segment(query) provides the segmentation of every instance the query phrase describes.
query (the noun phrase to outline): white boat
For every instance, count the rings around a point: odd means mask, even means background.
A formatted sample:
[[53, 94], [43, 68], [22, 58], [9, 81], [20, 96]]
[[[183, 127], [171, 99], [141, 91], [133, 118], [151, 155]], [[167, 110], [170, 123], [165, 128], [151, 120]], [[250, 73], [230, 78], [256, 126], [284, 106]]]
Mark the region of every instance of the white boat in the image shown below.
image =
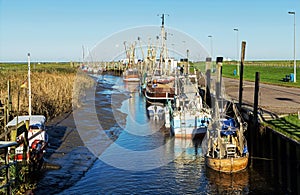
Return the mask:
[[[6, 129], [13, 130], [17, 128], [16, 135], [11, 133], [11, 137], [16, 136], [16, 141], [21, 144], [15, 149], [15, 154], [9, 154], [14, 156], [15, 161], [21, 161], [25, 160], [30, 162], [33, 165], [40, 169], [43, 161], [43, 156], [46, 151], [46, 148], [48, 144], [48, 135], [45, 129], [45, 124], [46, 118], [42, 115], [27, 115], [21, 116], [16, 117], [7, 124]], [[28, 139], [28, 146], [25, 151], [26, 156], [24, 156], [24, 146], [23, 141]], [[26, 139], [26, 135], [26, 121], [29, 121], [29, 125]]]
[[164, 105], [162, 104], [153, 104], [147, 108], [149, 117], [155, 119], [153, 120], [157, 120], [162, 119], [164, 112], [165, 114]]
[[174, 97], [175, 107], [171, 113], [171, 133], [176, 137], [189, 138], [193, 138], [196, 136], [204, 136], [207, 130], [207, 128], [211, 120], [211, 115], [210, 110], [206, 105], [205, 107], [201, 97], [198, 92], [197, 86], [194, 83], [193, 85], [187, 76], [177, 78], [176, 83], [177, 88], [176, 89], [178, 95]]

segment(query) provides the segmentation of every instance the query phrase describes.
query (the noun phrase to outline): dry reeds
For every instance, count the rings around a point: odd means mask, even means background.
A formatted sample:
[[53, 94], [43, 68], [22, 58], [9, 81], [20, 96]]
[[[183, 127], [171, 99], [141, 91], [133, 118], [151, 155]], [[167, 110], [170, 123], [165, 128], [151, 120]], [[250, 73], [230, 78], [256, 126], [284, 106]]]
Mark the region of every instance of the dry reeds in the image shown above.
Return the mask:
[[[31, 75], [32, 103], [32, 114], [40, 114], [44, 115], [49, 119], [62, 114], [63, 113], [71, 111], [72, 107], [72, 103], [77, 105], [77, 102], [72, 101], [72, 97], [74, 81], [76, 80], [77, 85], [75, 93], [79, 94], [83, 91], [82, 89], [86, 87], [91, 87], [93, 84], [93, 79], [84, 74], [79, 74], [79, 75], [74, 72], [70, 73], [61, 72], [57, 72], [32, 72]], [[3, 99], [7, 97], [7, 81], [9, 80], [11, 84], [11, 91], [13, 107], [14, 114], [16, 114], [18, 109], [17, 107], [18, 103], [18, 89], [19, 91], [19, 115], [28, 114], [28, 88], [19, 88], [27, 79], [27, 72], [24, 71], [20, 72], [7, 71], [4, 73], [0, 73], [1, 80], [0, 81], [0, 98]]]

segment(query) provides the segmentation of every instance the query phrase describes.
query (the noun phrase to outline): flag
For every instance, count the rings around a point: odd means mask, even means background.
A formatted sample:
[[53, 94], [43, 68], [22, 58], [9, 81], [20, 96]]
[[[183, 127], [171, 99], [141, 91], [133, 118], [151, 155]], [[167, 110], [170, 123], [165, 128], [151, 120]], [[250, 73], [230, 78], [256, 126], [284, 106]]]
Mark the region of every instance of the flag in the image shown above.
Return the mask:
[[29, 81], [25, 80], [20, 87], [21, 88], [28, 88], [28, 82]]

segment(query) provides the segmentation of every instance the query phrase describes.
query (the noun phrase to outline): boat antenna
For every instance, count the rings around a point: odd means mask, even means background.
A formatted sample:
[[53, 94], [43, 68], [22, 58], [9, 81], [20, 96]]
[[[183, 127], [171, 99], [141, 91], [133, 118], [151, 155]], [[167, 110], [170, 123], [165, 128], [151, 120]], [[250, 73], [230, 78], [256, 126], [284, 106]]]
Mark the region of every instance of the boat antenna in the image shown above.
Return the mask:
[[163, 13], [161, 17], [162, 21], [162, 27], [164, 27], [164, 15]]
[[84, 51], [84, 46], [82, 44], [82, 62], [84, 63], [85, 54]]
[[32, 113], [31, 106], [31, 81], [30, 77], [31, 73], [30, 68], [30, 53], [28, 53], [28, 90], [29, 104], [28, 103], [29, 108], [28, 113], [29, 111], [29, 116], [31, 116], [31, 111]]

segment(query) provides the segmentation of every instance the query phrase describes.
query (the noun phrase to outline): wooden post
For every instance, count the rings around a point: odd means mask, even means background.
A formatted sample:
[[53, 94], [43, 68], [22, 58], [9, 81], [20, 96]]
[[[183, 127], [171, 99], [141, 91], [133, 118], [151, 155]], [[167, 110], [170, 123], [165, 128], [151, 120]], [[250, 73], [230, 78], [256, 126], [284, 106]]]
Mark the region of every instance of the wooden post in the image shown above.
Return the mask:
[[[206, 88], [204, 97], [205, 99], [206, 105], [207, 103], [208, 97], [211, 86], [211, 63], [212, 59], [211, 57], [207, 57], [206, 60]], [[209, 106], [211, 106], [210, 104]]]
[[245, 53], [246, 43], [244, 40], [242, 43], [241, 58], [240, 76], [240, 80], [239, 93], [239, 109], [241, 109], [242, 105], [243, 88], [243, 79], [244, 65]]
[[258, 115], [258, 108], [259, 92], [259, 87], [260, 77], [260, 73], [258, 72], [256, 72], [255, 80], [255, 84], [254, 99], [253, 117], [254, 126], [257, 127]]
[[[249, 132], [250, 134], [251, 145], [250, 147], [252, 155], [253, 155], [254, 149], [254, 142], [255, 144], [256, 140], [254, 140], [254, 135], [258, 130], [258, 107], [259, 93], [259, 89], [260, 73], [258, 72], [256, 72], [255, 81], [254, 102], [253, 113], [253, 129]], [[254, 166], [253, 165], [253, 159], [251, 159], [250, 167]]]
[[221, 84], [222, 80], [222, 67], [223, 57], [217, 57], [216, 61], [217, 65], [217, 75], [216, 90], [216, 98], [218, 98], [218, 101], [221, 97], [221, 92], [222, 82]]
[[9, 121], [9, 117], [11, 110], [12, 112], [12, 103], [11, 90], [10, 83], [9, 79], [7, 83], [8, 91], [8, 106], [7, 104], [8, 108], [8, 119]]
[[6, 193], [9, 195], [11, 194], [11, 184], [9, 184], [10, 180], [10, 173], [9, 168], [10, 170], [9, 161], [8, 147], [5, 147], [5, 162], [6, 168], [5, 170], [7, 189]]
[[[10, 82], [8, 79], [7, 84], [7, 98], [5, 102], [4, 111], [4, 128], [9, 121], [10, 115], [12, 108], [12, 101], [10, 87]], [[5, 136], [5, 141], [8, 141], [8, 137], [6, 133]]]

